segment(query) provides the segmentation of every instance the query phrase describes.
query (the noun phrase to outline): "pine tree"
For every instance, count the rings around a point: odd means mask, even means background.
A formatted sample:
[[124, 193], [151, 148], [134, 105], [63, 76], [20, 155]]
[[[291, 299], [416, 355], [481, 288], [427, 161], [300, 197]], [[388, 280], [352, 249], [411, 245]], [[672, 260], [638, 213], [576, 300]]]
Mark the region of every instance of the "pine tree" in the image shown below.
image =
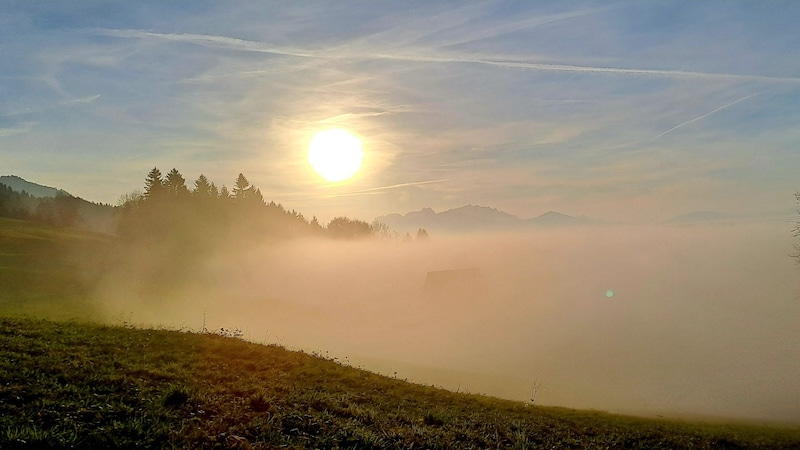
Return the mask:
[[194, 183], [194, 189], [192, 192], [193, 196], [203, 199], [216, 198], [217, 195], [215, 191], [216, 189], [214, 185], [208, 181], [207, 177], [202, 173]]
[[158, 197], [164, 192], [164, 181], [162, 177], [162, 174], [158, 168], [154, 167], [148, 174], [145, 181], [145, 190], [143, 195], [145, 199], [150, 199]]
[[185, 179], [179, 171], [174, 167], [167, 175], [164, 182], [164, 186], [166, 191], [176, 196], [181, 196], [185, 195], [189, 193], [188, 189], [185, 183]]
[[231, 195], [228, 189], [224, 184], [219, 190], [218, 198], [222, 200], [227, 200], [231, 198]]
[[247, 189], [250, 191], [247, 196], [248, 200], [252, 203], [261, 206], [265, 206], [266, 204], [265, 200], [264, 200], [263, 196], [258, 188], [254, 188], [254, 186], [251, 186]]
[[240, 173], [235, 182], [233, 190], [233, 197], [238, 200], [242, 201], [246, 199], [249, 192], [248, 188], [249, 186], [249, 182], [244, 175]]

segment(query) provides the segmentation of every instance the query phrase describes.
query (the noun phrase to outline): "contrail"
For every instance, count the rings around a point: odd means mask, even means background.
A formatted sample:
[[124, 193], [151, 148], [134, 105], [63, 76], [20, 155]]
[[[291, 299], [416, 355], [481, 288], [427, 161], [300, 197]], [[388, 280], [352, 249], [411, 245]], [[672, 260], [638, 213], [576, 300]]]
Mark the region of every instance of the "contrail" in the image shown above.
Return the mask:
[[96, 33], [107, 36], [127, 38], [154, 38], [171, 41], [182, 42], [186, 42], [207, 47], [232, 49], [242, 51], [300, 57], [310, 57], [319, 58], [323, 56], [315, 52], [289, 48], [281, 48], [255, 41], [248, 40], [218, 35], [197, 34], [191, 33], [161, 33], [130, 29], [121, 30], [111, 29], [95, 29]]
[[337, 197], [357, 195], [375, 193], [378, 191], [388, 190], [402, 187], [423, 185], [428, 184], [439, 183], [449, 181], [448, 179], [439, 179], [437, 180], [431, 180], [415, 182], [403, 183], [385, 186], [378, 187], [359, 190], [345, 193], [332, 195], [332, 197]]
[[560, 64], [536, 63], [511, 59], [507, 60], [439, 55], [398, 54], [359, 52], [354, 53], [340, 52], [313, 51], [295, 48], [279, 47], [256, 41], [247, 40], [225, 36], [187, 33], [161, 33], [132, 29], [119, 30], [113, 29], [97, 29], [93, 31], [102, 35], [127, 38], [155, 38], [170, 41], [187, 42], [211, 48], [219, 48], [306, 58], [327, 59], [345, 58], [358, 59], [380, 59], [419, 62], [479, 64], [500, 67], [547, 71], [589, 73], [638, 76], [652, 76], [672, 78], [722, 79], [742, 81], [756, 81], [800, 83], [800, 77], [777, 77], [754, 75], [660, 69], [621, 68]]
[[511, 68], [527, 69], [545, 71], [590, 73], [641, 76], [652, 76], [672, 78], [723, 79], [742, 81], [759, 81], [800, 83], [800, 77], [775, 77], [759, 75], [734, 74], [714, 72], [703, 72], [662, 69], [635, 69], [622, 68], [543, 63], [535, 63], [523, 61], [486, 59], [482, 58], [470, 58], [430, 56], [377, 54], [372, 56], [377, 58], [401, 60], [416, 62], [432, 62], [477, 64]]
[[683, 126], [703, 119], [719, 111], [734, 105], [759, 94], [755, 93], [744, 97], [730, 103], [718, 107], [707, 113], [681, 123], [666, 131], [656, 136], [651, 140], [656, 140], [665, 135]]

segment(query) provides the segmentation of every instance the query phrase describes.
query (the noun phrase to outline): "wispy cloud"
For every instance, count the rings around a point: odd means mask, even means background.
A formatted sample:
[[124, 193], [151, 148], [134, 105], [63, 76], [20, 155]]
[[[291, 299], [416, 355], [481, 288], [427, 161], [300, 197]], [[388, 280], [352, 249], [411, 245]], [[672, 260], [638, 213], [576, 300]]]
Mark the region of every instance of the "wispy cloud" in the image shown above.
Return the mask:
[[430, 56], [403, 54], [375, 54], [376, 58], [394, 59], [418, 62], [467, 63], [513, 68], [544, 71], [589, 73], [631, 76], [648, 76], [652, 77], [713, 79], [737, 81], [752, 81], [790, 83], [800, 83], [800, 77], [778, 77], [758, 75], [692, 71], [663, 69], [623, 68], [542, 63], [527, 62], [523, 60], [495, 60], [487, 58], [482, 58], [451, 56]]
[[64, 106], [84, 104], [88, 104], [92, 103], [102, 96], [98, 94], [94, 95], [80, 98], [76, 98], [63, 101], [59, 103], [60, 106]]
[[29, 133], [33, 129], [37, 122], [25, 122], [13, 127], [0, 128], [0, 137], [7, 137]]
[[671, 132], [676, 130], [686, 125], [696, 122], [714, 114], [722, 110], [737, 104], [759, 94], [755, 93], [741, 98], [734, 101], [718, 107], [702, 115], [683, 122], [656, 136], [651, 140], [656, 140]]
[[450, 179], [438, 179], [436, 180], [431, 180], [396, 184], [365, 189], [330, 195], [329, 197], [339, 197], [370, 194], [374, 194], [383, 191], [413, 186], [418, 186], [437, 183], [447, 182]]
[[343, 46], [335, 49], [313, 50], [291, 47], [281, 47], [262, 42], [218, 35], [183, 33], [159, 33], [141, 30], [129, 29], [124, 30], [98, 29], [97, 34], [125, 38], [156, 39], [178, 42], [192, 43], [210, 48], [226, 49], [305, 58], [330, 59], [348, 58], [355, 59], [395, 60], [425, 63], [461, 63], [530, 70], [612, 75], [707, 79], [711, 80], [752, 81], [786, 83], [800, 83], [800, 77], [782, 77], [761, 75], [662, 69], [609, 67], [597, 66], [531, 62], [521, 58], [497, 59], [488, 57], [462, 56], [455, 52], [441, 52], [431, 48], [402, 50], [385, 52], [378, 49], [350, 48]]
[[132, 29], [117, 30], [113, 29], [98, 29], [94, 31], [100, 35], [125, 38], [150, 39], [157, 39], [178, 42], [192, 43], [210, 48], [230, 49], [240, 51], [245, 51], [299, 57], [313, 57], [318, 58], [325, 57], [324, 53], [294, 48], [273, 46], [262, 42], [255, 41], [219, 35], [184, 33], [161, 33]]
[[441, 47], [449, 47], [461, 45], [494, 38], [502, 35], [534, 28], [554, 23], [582, 17], [606, 11], [614, 7], [608, 6], [595, 8], [543, 15], [524, 16], [516, 20], [509, 20], [506, 18], [493, 26], [487, 25], [475, 30], [474, 21], [482, 21], [480, 16], [473, 17], [471, 21], [465, 25], [473, 26], [458, 27], [464, 30], [458, 38], [447, 40], [440, 40], [437, 44]]

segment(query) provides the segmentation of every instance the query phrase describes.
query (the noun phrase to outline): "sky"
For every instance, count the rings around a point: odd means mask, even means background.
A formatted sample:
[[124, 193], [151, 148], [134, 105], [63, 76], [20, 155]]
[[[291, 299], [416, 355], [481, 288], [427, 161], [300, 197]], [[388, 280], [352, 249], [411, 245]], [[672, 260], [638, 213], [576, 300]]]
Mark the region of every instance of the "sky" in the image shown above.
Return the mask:
[[[439, 211], [470, 204], [489, 206], [529, 219], [551, 210], [610, 222], [651, 223], [689, 212], [707, 210], [748, 217], [790, 216], [794, 210], [800, 164], [800, 37], [800, 3], [787, 1], [635, 2], [411, 1], [197, 2], [8, 1], [0, 6], [0, 173], [63, 189], [91, 201], [115, 204], [121, 195], [142, 188], [146, 174], [154, 165], [166, 172], [175, 166], [191, 183], [202, 173], [217, 184], [231, 187], [240, 171], [270, 200], [326, 222], [338, 214], [363, 220], [430, 207]], [[361, 138], [365, 155], [361, 171], [347, 182], [326, 183], [307, 164], [307, 146], [314, 131], [343, 127]]]

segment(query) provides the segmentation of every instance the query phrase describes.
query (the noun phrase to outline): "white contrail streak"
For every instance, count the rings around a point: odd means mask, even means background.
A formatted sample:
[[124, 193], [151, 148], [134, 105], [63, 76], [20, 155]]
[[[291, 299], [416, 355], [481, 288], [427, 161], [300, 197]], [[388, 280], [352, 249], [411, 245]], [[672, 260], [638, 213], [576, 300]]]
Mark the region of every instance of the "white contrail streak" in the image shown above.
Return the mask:
[[759, 95], [756, 93], [741, 98], [737, 100], [727, 104], [721, 106], [714, 109], [709, 112], [702, 115], [686, 121], [681, 123], [658, 135], [651, 140], [656, 140], [665, 135], [677, 129], [686, 125], [703, 119], [715, 113], [748, 99], [757, 95]]
[[667, 77], [671, 78], [723, 79], [741, 81], [756, 81], [800, 83], [800, 77], [774, 77], [758, 75], [748, 75], [711, 72], [703, 72], [661, 69], [636, 69], [558, 64], [536, 63], [522, 61], [451, 57], [403, 55], [379, 54], [373, 56], [378, 58], [402, 60], [416, 62], [465, 63], [545, 71], [591, 73], [619, 75]]
[[741, 81], [752, 81], [800, 83], [800, 77], [773, 77], [769, 76], [659, 69], [620, 68], [541, 63], [536, 63], [518, 60], [501, 60], [486, 58], [466, 58], [455, 55], [435, 55], [424, 56], [412, 53], [400, 54], [359, 52], [351, 53], [339, 51], [311, 51], [297, 48], [277, 47], [264, 43], [225, 36], [187, 33], [160, 33], [131, 29], [122, 30], [108, 29], [96, 29], [95, 32], [102, 35], [126, 38], [153, 38], [178, 42], [186, 42], [211, 48], [219, 48], [306, 58], [329, 59], [345, 58], [356, 59], [380, 59], [418, 62], [475, 64], [511, 68], [545, 71], [589, 73], [637, 76], [651, 76], [673, 78], [719, 79]]
[[255, 41], [247, 40], [225, 36], [187, 33], [161, 33], [130, 29], [125, 30], [105, 29], [100, 29], [95, 31], [101, 35], [126, 38], [155, 38], [163, 40], [179, 42], [186, 42], [211, 48], [221, 48], [260, 53], [265, 53], [288, 56], [305, 57], [312, 57], [319, 58], [324, 56], [314, 52], [288, 48], [281, 48]]
[[340, 194], [335, 194], [330, 197], [339, 197], [359, 195], [366, 194], [371, 194], [379, 192], [377, 191], [382, 191], [404, 187], [411, 186], [416, 186], [429, 184], [438, 183], [449, 181], [448, 179], [440, 179], [436, 180], [431, 180], [415, 182], [403, 183], [359, 190], [348, 192]]

